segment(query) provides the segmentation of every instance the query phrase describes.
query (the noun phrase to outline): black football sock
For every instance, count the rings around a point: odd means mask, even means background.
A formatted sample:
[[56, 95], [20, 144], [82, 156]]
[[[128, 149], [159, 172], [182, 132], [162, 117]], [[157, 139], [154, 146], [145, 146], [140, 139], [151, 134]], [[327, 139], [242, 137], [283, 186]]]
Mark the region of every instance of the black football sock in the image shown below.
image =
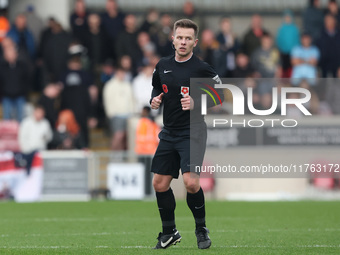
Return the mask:
[[158, 207], [160, 214], [160, 215], [162, 222], [163, 234], [170, 234], [172, 233], [174, 228], [175, 228], [175, 215], [174, 213], [176, 205], [175, 198], [173, 192], [171, 188], [168, 189], [170, 190], [163, 192], [156, 192], [156, 195]]
[[187, 192], [187, 202], [188, 206], [192, 212], [195, 220], [196, 228], [204, 227], [206, 226], [205, 221], [205, 203], [204, 194], [202, 188], [200, 188], [200, 190], [196, 193], [192, 194]]

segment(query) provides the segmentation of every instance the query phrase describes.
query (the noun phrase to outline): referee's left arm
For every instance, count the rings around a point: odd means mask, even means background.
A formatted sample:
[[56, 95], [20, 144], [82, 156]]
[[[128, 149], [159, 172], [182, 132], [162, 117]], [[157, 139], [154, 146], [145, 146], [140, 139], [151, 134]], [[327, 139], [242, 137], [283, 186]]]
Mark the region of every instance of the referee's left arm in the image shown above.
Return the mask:
[[[207, 90], [210, 91], [213, 97], [209, 96], [207, 98], [207, 108], [210, 108], [222, 104], [224, 100], [224, 96], [223, 89], [219, 89], [215, 88], [215, 84], [222, 84], [222, 82], [220, 78], [216, 72], [211, 66], [204, 62], [202, 64], [200, 74], [201, 72], [201, 78], [204, 78], [204, 81], [208, 84], [205, 84], [210, 86], [208, 87], [203, 87]], [[195, 108], [201, 109], [201, 94], [206, 92], [202, 92], [200, 89], [201, 86], [197, 87], [195, 86], [193, 91], [193, 95], [195, 104]]]

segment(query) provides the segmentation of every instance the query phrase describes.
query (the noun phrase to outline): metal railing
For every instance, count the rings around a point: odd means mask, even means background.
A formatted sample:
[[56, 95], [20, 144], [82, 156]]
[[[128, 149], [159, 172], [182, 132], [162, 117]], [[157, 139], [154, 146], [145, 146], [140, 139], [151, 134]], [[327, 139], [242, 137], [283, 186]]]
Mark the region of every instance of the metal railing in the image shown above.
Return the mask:
[[[208, 11], [215, 10], [222, 11], [220, 10], [231, 11], [253, 11], [276, 10], [282, 10], [288, 8], [300, 10], [306, 7], [309, 1], [305, 0], [284, 0], [286, 1], [278, 0], [191, 0], [197, 9]], [[118, 1], [120, 8], [125, 9], [129, 9], [138, 10], [150, 8], [152, 7], [161, 9], [172, 10], [180, 10], [185, 2], [184, 0], [174, 0], [170, 1], [166, 0], [121, 0]], [[100, 8], [104, 8], [106, 0], [87, 0], [87, 4], [89, 7]], [[324, 6], [327, 2], [327, 0], [320, 0]]]

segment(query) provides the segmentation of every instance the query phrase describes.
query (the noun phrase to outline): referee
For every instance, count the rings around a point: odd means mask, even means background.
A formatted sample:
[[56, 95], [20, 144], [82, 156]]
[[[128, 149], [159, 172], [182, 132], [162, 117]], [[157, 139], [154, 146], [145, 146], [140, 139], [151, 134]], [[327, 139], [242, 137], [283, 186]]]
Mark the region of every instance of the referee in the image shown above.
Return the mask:
[[[174, 26], [173, 45], [175, 50], [175, 54], [171, 56], [163, 58], [158, 62], [154, 71], [152, 83], [153, 88], [152, 92], [151, 105], [151, 109], [158, 109], [162, 103], [164, 105], [163, 118], [164, 129], [159, 134], [160, 142], [152, 162], [151, 170], [154, 174], [153, 179], [153, 184], [156, 194], [157, 202], [162, 224], [162, 231], [157, 238], [158, 242], [154, 248], [157, 249], [165, 249], [181, 240], [181, 236], [176, 229], [174, 212], [176, 205], [175, 198], [172, 190], [170, 184], [173, 178], [178, 178], [179, 174], [179, 169], [181, 169], [185, 186], [187, 191], [187, 203], [194, 216], [196, 227], [195, 233], [197, 238], [197, 244], [199, 249], [208, 249], [211, 245], [211, 241], [208, 235], [209, 231], [206, 227], [205, 216], [205, 205], [204, 194], [200, 184], [199, 176], [190, 172], [190, 112], [197, 112], [200, 104], [196, 98], [189, 96], [190, 89], [190, 78], [212, 78], [215, 83], [220, 81], [218, 76], [211, 66], [201, 60], [193, 54], [193, 48], [197, 45], [198, 25], [189, 19], [182, 19], [175, 22]], [[198, 158], [197, 165], [202, 165], [205, 149], [207, 132], [203, 117], [201, 116], [199, 123], [195, 123], [196, 128], [194, 133], [200, 144], [196, 147], [202, 148], [197, 153], [191, 154]]]

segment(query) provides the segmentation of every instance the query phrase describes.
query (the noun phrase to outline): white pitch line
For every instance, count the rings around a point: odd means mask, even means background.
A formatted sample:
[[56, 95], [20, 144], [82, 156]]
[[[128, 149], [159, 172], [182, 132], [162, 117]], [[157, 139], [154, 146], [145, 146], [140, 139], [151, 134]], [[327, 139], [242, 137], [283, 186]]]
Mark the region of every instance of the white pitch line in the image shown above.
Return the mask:
[[119, 248], [126, 249], [132, 249], [141, 248], [150, 249], [154, 247], [149, 246], [122, 246]]
[[126, 235], [135, 234], [138, 232], [115, 232], [111, 233], [105, 232], [101, 232], [103, 233], [72, 233], [54, 234], [43, 234], [37, 233], [39, 234], [30, 234], [12, 235], [6, 234], [0, 236], [1, 237], [6, 238], [4, 237], [19, 236], [31, 237], [35, 237], [58, 236], [96, 236], [115, 235]]
[[99, 219], [93, 218], [35, 218], [34, 221], [39, 222], [66, 222], [81, 221], [96, 221]]
[[298, 246], [296, 247], [303, 248], [340, 248], [340, 244], [338, 245], [326, 245], [320, 244], [322, 245], [306, 245]]
[[79, 248], [78, 246], [0, 246], [0, 249], [62, 249]]

